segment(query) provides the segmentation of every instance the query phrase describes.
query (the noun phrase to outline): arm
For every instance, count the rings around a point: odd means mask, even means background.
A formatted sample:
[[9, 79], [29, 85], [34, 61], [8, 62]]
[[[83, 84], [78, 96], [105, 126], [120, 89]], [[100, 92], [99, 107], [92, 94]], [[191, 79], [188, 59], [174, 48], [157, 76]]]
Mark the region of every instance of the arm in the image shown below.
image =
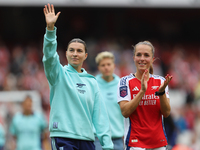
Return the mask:
[[17, 136], [17, 131], [15, 130], [17, 130], [15, 126], [15, 117], [13, 117], [9, 127], [9, 132], [10, 132], [12, 136], [12, 140], [13, 144], [12, 142], [12, 146], [15, 150], [16, 146]]
[[60, 13], [59, 11], [55, 16], [54, 7], [55, 6], [48, 4], [46, 7], [46, 4], [44, 9], [43, 9], [47, 26], [46, 30], [46, 34], [44, 35], [43, 52], [44, 53], [43, 60], [45, 73], [50, 84], [53, 85], [55, 84], [58, 76], [60, 67], [59, 68], [60, 62], [59, 64], [59, 59], [58, 55], [56, 51], [57, 47], [56, 34], [56, 29], [58, 29], [54, 26], [58, 17]]
[[[162, 113], [164, 117], [168, 117], [170, 114], [171, 109], [170, 102], [169, 98], [167, 98], [166, 93], [164, 95], [160, 95], [160, 103], [161, 113]], [[166, 77], [165, 75], [165, 79], [166, 79], [163, 83], [159, 88], [159, 92], [163, 92], [167, 86], [170, 81], [171, 81], [172, 77], [172, 76], [167, 75]]]
[[111, 137], [110, 123], [106, 108], [106, 107], [101, 97], [100, 92], [97, 92], [95, 96], [95, 100], [94, 105], [93, 114], [92, 118], [93, 122], [96, 132], [96, 134], [102, 146], [102, 149], [105, 150], [109, 150], [113, 149], [113, 145]]
[[122, 114], [125, 118], [128, 118], [135, 110], [139, 104], [139, 103], [141, 100], [145, 92], [144, 93], [141, 89], [138, 94], [130, 101], [123, 101], [119, 102], [120, 107]]
[[5, 131], [2, 125], [1, 124], [0, 122], [0, 138], [2, 143], [0, 144], [4, 144], [2, 145], [0, 145], [1, 146], [3, 146], [5, 144], [5, 139], [6, 139], [5, 135], [6, 135]]
[[122, 115], [126, 118], [130, 116], [135, 110], [139, 104], [139, 103], [144, 95], [146, 91], [147, 87], [147, 76], [148, 72], [147, 70], [143, 73], [141, 81], [141, 89], [135, 97], [130, 101], [123, 101], [119, 102], [119, 104], [121, 109]]

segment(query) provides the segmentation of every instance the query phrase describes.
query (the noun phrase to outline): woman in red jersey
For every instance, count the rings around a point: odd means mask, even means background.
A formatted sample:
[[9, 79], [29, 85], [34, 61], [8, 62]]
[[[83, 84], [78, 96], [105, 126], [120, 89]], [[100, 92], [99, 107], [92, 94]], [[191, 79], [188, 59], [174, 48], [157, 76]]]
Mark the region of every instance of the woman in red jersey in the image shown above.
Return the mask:
[[153, 45], [148, 41], [143, 41], [135, 45], [134, 50], [134, 54], [133, 59], [135, 63], [137, 69], [135, 74], [131, 74], [127, 76], [121, 78], [118, 87], [118, 102], [120, 106], [122, 114], [125, 118], [125, 128], [124, 139], [126, 150], [166, 150], [167, 142], [166, 134], [164, 130], [163, 117], [168, 117], [171, 109], [170, 105], [168, 89], [168, 84], [172, 78], [172, 76], [166, 74], [165, 78], [157, 75], [153, 75], [153, 69], [152, 65], [154, 60], [154, 53], [155, 51]]

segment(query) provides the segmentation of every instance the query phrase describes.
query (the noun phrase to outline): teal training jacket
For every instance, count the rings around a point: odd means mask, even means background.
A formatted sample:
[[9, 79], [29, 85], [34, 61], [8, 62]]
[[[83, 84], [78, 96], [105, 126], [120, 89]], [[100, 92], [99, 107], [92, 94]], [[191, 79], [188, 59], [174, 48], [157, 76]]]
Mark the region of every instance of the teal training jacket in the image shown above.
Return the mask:
[[48, 31], [46, 28], [46, 34], [44, 35], [43, 52], [44, 53], [43, 60], [44, 68], [47, 79], [49, 84], [50, 90], [50, 108], [51, 106], [49, 128], [50, 132], [50, 137], [60, 137], [76, 139], [92, 141], [96, 140], [95, 139], [93, 129], [93, 123], [96, 130], [98, 139], [102, 145], [103, 149], [108, 150], [113, 149], [113, 144], [111, 138], [110, 124], [108, 116], [105, 105], [102, 100], [98, 86], [95, 77], [89, 74], [82, 68], [82, 73], [78, 73], [70, 64], [63, 66], [60, 64], [59, 57], [56, 51], [57, 47], [56, 32], [57, 28], [55, 27], [53, 31]]

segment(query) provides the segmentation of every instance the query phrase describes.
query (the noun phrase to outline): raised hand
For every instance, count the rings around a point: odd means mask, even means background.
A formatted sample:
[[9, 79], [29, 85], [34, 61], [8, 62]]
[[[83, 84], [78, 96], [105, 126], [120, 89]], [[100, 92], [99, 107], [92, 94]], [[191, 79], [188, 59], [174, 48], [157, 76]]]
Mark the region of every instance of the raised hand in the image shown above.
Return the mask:
[[147, 88], [147, 84], [149, 71], [147, 70], [146, 69], [142, 76], [141, 81], [141, 90], [145, 92], [146, 92]]
[[55, 16], [55, 12], [53, 4], [49, 5], [51, 4], [47, 4], [46, 6], [45, 4], [44, 10], [43, 8], [44, 13], [47, 26], [48, 31], [49, 30], [53, 30], [54, 28], [54, 26], [61, 12], [58, 12]]
[[168, 85], [172, 78], [172, 75], [171, 77], [168, 73], [165, 77], [166, 80], [162, 83], [164, 84], [161, 84], [159, 88], [159, 92], [163, 92], [165, 89], [167, 85]]

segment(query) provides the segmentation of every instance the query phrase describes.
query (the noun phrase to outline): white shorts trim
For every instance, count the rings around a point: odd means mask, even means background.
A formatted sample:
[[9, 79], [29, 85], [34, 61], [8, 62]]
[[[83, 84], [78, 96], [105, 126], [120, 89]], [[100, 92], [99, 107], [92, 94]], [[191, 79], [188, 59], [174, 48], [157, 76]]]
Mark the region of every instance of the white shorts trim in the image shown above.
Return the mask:
[[[130, 147], [130, 150], [167, 150], [166, 147], [155, 148], [151, 149], [146, 148], [134, 147]], [[126, 150], [127, 147], [125, 145], [125, 150]]]

